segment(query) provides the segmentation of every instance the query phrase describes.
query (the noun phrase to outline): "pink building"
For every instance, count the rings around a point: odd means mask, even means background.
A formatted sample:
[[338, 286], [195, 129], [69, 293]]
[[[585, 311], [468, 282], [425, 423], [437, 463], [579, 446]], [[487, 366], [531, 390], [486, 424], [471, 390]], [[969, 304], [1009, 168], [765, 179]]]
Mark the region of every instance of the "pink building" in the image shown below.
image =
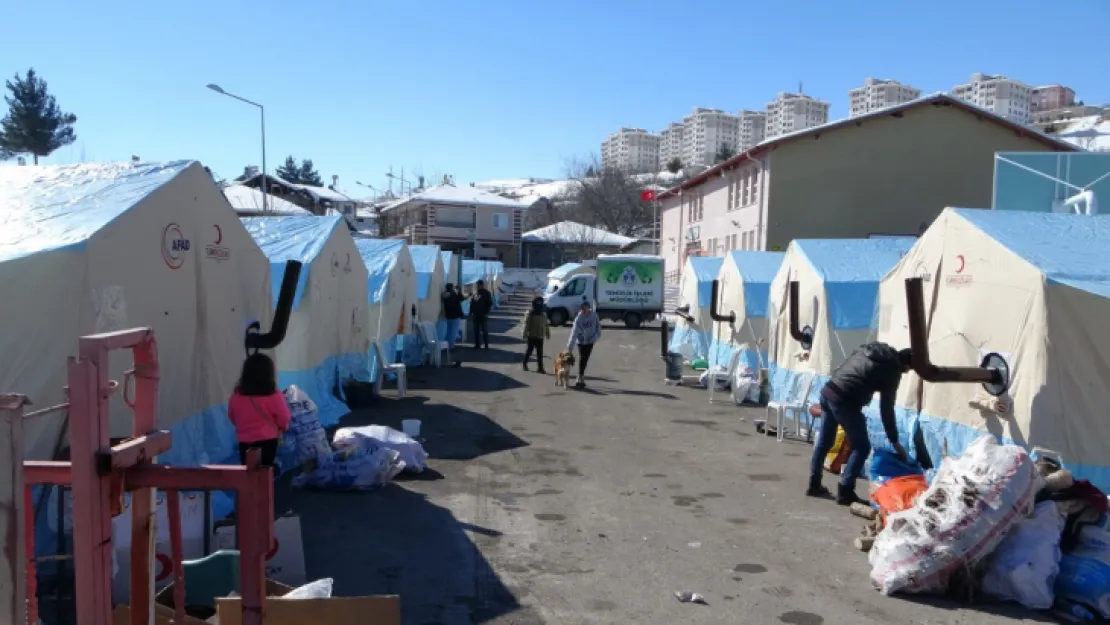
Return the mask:
[[1034, 88], [1031, 97], [1031, 110], [1033, 113], [1069, 107], [1075, 105], [1075, 91], [1069, 88], [1061, 85], [1048, 85]]

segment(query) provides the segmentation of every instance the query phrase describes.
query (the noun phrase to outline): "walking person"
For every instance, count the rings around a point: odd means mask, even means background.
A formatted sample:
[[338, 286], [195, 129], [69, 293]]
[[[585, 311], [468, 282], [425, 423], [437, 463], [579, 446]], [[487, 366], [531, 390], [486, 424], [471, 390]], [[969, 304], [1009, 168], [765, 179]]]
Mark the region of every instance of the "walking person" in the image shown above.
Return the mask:
[[485, 288], [484, 281], [480, 280], [476, 282], [476, 291], [472, 297], [470, 309], [474, 331], [475, 349], [480, 349], [484, 343], [484, 349], [489, 349], [488, 316], [493, 307], [493, 298], [491, 292]]
[[811, 460], [809, 487], [805, 495], [813, 497], [830, 497], [832, 493], [821, 484], [823, 461], [835, 443], [837, 426], [842, 427], [851, 446], [851, 454], [841, 470], [836, 499], [838, 504], [846, 506], [863, 501], [855, 494], [855, 483], [871, 450], [863, 408], [870, 403], [875, 392], [880, 392], [880, 413], [883, 427], [891, 447], [902, 460], [906, 460], [906, 451], [899, 442], [894, 410], [895, 399], [902, 375], [910, 370], [911, 353], [909, 349], [898, 350], [886, 343], [874, 342], [862, 346], [856, 350], [836, 369], [820, 392], [820, 403], [824, 416]]
[[523, 337], [527, 343], [523, 364], [523, 370], [528, 371], [528, 363], [534, 350], [537, 358], [537, 372], [545, 374], [543, 350], [545, 339], [550, 339], [550, 330], [548, 320], [544, 308], [544, 301], [542, 297], [537, 297], [532, 300], [532, 308], [525, 320], [523, 331]]
[[[456, 290], [452, 283], [445, 283], [442, 298], [442, 306], [445, 322], [445, 339], [449, 345], [449, 350], [453, 350], [459, 337], [461, 324], [465, 317], [462, 306], [463, 298]], [[457, 368], [461, 366], [461, 361], [455, 360], [453, 367]]]
[[578, 363], [578, 375], [574, 386], [580, 389], [585, 387], [585, 374], [590, 356], [596, 342], [601, 336], [600, 318], [593, 310], [589, 301], [584, 300], [581, 305], [573, 323], [567, 347], [568, 351], [573, 350], [576, 344], [579, 352]]
[[248, 449], [256, 448], [261, 450], [262, 465], [268, 467], [274, 466], [280, 438], [289, 427], [291, 416], [284, 394], [277, 388], [276, 369], [273, 360], [265, 354], [253, 353], [244, 361], [240, 378], [229, 400], [228, 416], [235, 428], [241, 464], [245, 464]]

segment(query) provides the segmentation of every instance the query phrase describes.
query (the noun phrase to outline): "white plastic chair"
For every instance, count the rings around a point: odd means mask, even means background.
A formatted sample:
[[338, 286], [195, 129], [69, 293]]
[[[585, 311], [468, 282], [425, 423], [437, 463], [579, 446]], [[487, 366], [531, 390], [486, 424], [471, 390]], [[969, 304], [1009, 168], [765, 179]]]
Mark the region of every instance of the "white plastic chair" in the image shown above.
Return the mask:
[[[796, 397], [800, 399], [783, 401], [772, 400], [767, 403], [767, 423], [771, 422], [772, 413], [776, 414], [777, 432], [777, 440], [781, 442], [785, 439], [784, 421], [787, 414], [792, 413], [800, 436], [801, 419], [808, 406], [808, 400], [814, 377], [814, 373], [806, 372], [796, 376], [792, 383], [788, 397]], [[800, 395], [794, 392], [800, 390]]]
[[439, 341], [438, 334], [435, 325], [428, 321], [420, 321], [417, 327], [421, 339], [422, 347], [422, 361], [425, 357], [434, 367], [441, 367], [443, 364], [442, 352], [447, 352], [447, 360], [448, 364], [451, 362], [450, 345], [447, 341]]
[[717, 382], [722, 379], [729, 380], [731, 384], [734, 378], [742, 350], [736, 349], [731, 357], [728, 368], [724, 371], [711, 369], [707, 375], [707, 382], [709, 393], [709, 402], [713, 404], [714, 398], [714, 394], [717, 386]]
[[397, 398], [404, 398], [407, 394], [407, 367], [402, 363], [394, 363], [386, 365], [382, 359], [380, 347], [375, 343], [371, 343], [371, 350], [376, 360], [378, 368], [378, 374], [377, 378], [374, 382], [374, 391], [376, 395], [380, 396], [383, 382], [387, 371], [392, 372], [397, 375]]

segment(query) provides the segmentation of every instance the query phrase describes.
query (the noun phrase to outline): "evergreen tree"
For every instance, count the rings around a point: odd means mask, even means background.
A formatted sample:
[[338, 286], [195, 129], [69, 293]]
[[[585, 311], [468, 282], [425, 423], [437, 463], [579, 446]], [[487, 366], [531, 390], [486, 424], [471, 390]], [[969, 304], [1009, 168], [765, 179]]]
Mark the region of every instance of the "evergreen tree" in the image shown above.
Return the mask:
[[728, 160], [735, 156], [735, 152], [731, 146], [726, 143], [722, 143], [719, 148], [715, 156], [715, 163], [720, 163]]
[[298, 182], [301, 184], [316, 186], [323, 186], [323, 180], [319, 173], [315, 170], [312, 159], [303, 159], [299, 169]]
[[683, 168], [683, 162], [677, 157], [675, 157], [666, 163], [666, 170], [673, 174], [678, 174]]
[[45, 157], [62, 147], [74, 143], [76, 136], [73, 127], [77, 119], [75, 115], [63, 112], [57, 104], [55, 97], [48, 92], [47, 83], [37, 75], [33, 69], [29, 69], [24, 78], [17, 74], [5, 83], [10, 95], [4, 96], [8, 107], [8, 113], [0, 122], [0, 159], [10, 158], [16, 154], [29, 153], [33, 156], [34, 163], [38, 164], [39, 157]]
[[585, 177], [590, 178], [596, 177], [597, 173], [593, 167], [594, 166], [589, 166], [586, 171], [585, 173]]
[[275, 175], [279, 178], [295, 184], [299, 183], [300, 173], [300, 168], [291, 154], [285, 160], [283, 164], [276, 169]]

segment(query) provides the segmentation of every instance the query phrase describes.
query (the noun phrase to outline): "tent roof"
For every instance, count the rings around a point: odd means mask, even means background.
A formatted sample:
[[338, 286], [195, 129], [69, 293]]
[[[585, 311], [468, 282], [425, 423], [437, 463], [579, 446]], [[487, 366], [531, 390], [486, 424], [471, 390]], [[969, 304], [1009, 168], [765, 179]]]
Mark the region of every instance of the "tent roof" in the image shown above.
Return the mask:
[[271, 264], [271, 281], [275, 306], [279, 297], [286, 262], [292, 260], [302, 262], [305, 266], [299, 274], [293, 307], [298, 308], [305, 291], [311, 264], [316, 260], [332, 234], [341, 224], [343, 217], [288, 216], [276, 217], [241, 218], [242, 223]]
[[737, 267], [745, 283], [765, 283], [769, 284], [773, 281], [781, 266], [785, 254], [780, 252], [770, 252], [735, 250], [729, 252], [728, 256]]
[[797, 247], [825, 282], [879, 282], [908, 250], [912, 247], [917, 239], [913, 237], [887, 237], [868, 239], [798, 239], [791, 244]]
[[723, 264], [724, 257], [691, 256], [687, 258], [687, 263], [692, 269], [700, 282], [712, 281], [717, 279], [720, 269]]
[[972, 209], [951, 209], [986, 234], [1038, 269], [1048, 280], [1110, 298], [1110, 216], [1092, 216], [1016, 211], [992, 211]]
[[545, 227], [526, 232], [521, 237], [522, 242], [590, 245], [601, 246], [620, 247], [635, 242], [635, 239], [612, 233], [602, 229], [589, 226], [574, 221], [563, 221]]
[[428, 297], [432, 277], [435, 271], [437, 261], [442, 262], [439, 245], [415, 245], [408, 248], [412, 257], [417, 278], [417, 295], [420, 300]]
[[47, 166], [14, 166], [0, 167], [0, 262], [44, 252], [82, 244], [94, 234], [191, 166], [195, 161], [175, 161], [168, 163], [126, 163]]
[[[257, 213], [263, 210], [263, 193], [257, 189], [242, 185], [229, 185], [222, 190], [232, 207], [237, 211], [241, 211]], [[267, 199], [267, 210], [274, 216], [308, 216], [312, 213], [280, 197], [270, 195]]]
[[355, 239], [355, 244], [368, 271], [368, 281], [369, 299], [371, 303], [378, 303], [384, 298], [389, 276], [396, 264], [399, 256], [405, 246], [404, 241], [399, 239]]
[[475, 283], [479, 280], [484, 280], [486, 276], [487, 267], [484, 261], [469, 259], [463, 259], [461, 268], [462, 280], [462, 285], [470, 285]]

